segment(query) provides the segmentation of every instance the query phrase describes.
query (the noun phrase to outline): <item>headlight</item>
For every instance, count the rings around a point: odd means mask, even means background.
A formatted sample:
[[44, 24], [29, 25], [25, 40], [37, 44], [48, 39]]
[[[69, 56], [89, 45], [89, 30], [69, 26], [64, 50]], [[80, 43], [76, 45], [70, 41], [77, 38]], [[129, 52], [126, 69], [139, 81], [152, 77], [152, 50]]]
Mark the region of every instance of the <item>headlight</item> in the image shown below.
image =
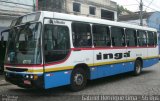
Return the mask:
[[24, 76], [26, 77], [24, 78], [32, 80], [37, 80], [38, 79], [38, 75], [34, 74], [28, 74]]
[[26, 75], [25, 78], [29, 79], [29, 75]]
[[30, 75], [30, 79], [33, 79], [35, 77], [32, 75]]

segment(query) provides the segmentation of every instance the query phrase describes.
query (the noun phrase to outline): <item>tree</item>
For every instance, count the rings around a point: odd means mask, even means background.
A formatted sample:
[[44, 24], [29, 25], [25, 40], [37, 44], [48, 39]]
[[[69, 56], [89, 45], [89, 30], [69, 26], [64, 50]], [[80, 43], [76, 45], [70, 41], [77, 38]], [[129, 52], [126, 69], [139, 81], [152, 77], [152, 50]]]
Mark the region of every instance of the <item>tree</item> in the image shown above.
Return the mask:
[[132, 12], [120, 5], [117, 5], [117, 11], [118, 15], [122, 15], [124, 12], [130, 14], [132, 14]]

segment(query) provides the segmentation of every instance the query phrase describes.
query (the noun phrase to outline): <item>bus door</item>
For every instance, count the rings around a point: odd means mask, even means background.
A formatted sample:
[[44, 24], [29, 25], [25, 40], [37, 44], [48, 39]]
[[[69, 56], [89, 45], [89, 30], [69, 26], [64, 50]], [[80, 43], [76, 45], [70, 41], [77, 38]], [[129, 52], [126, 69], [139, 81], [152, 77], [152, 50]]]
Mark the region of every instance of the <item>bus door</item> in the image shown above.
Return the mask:
[[69, 64], [72, 62], [68, 62], [67, 63], [70, 52], [70, 37], [69, 32], [70, 34], [70, 29], [71, 23], [68, 21], [59, 20], [53, 19], [45, 19], [44, 22], [44, 31], [43, 35], [44, 51], [44, 63], [45, 61], [44, 68], [44, 76], [45, 88], [50, 88], [59, 86], [67, 84], [70, 82], [68, 73], [69, 72], [65, 73], [65, 70], [69, 70], [71, 65]]
[[9, 29], [8, 29], [6, 30], [5, 30], [1, 32], [0, 45], [0, 54], [1, 52], [0, 59], [0, 70], [3, 71], [4, 57], [5, 59], [6, 46], [8, 38], [9, 33]]

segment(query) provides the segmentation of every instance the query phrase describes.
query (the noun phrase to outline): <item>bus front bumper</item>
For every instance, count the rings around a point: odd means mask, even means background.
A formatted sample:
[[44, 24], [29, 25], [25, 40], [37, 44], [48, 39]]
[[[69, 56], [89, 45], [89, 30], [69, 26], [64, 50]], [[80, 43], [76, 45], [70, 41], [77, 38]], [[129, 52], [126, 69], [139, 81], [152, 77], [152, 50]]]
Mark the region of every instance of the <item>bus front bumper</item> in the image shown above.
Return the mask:
[[6, 81], [18, 86], [24, 88], [42, 88], [43, 89], [44, 88], [43, 83], [43, 75], [38, 75], [37, 79], [35, 80], [28, 78], [27, 80], [26, 75], [28, 74], [21, 74], [13, 73], [5, 72], [5, 79]]

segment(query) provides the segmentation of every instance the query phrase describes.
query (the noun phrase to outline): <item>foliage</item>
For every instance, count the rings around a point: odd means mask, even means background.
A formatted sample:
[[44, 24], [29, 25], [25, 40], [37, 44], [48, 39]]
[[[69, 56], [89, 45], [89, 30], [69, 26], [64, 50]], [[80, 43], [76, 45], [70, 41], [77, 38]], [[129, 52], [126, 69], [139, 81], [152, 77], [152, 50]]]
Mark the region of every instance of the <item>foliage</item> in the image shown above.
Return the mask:
[[124, 13], [132, 14], [132, 12], [120, 5], [117, 5], [117, 11], [118, 15], [122, 15]]

